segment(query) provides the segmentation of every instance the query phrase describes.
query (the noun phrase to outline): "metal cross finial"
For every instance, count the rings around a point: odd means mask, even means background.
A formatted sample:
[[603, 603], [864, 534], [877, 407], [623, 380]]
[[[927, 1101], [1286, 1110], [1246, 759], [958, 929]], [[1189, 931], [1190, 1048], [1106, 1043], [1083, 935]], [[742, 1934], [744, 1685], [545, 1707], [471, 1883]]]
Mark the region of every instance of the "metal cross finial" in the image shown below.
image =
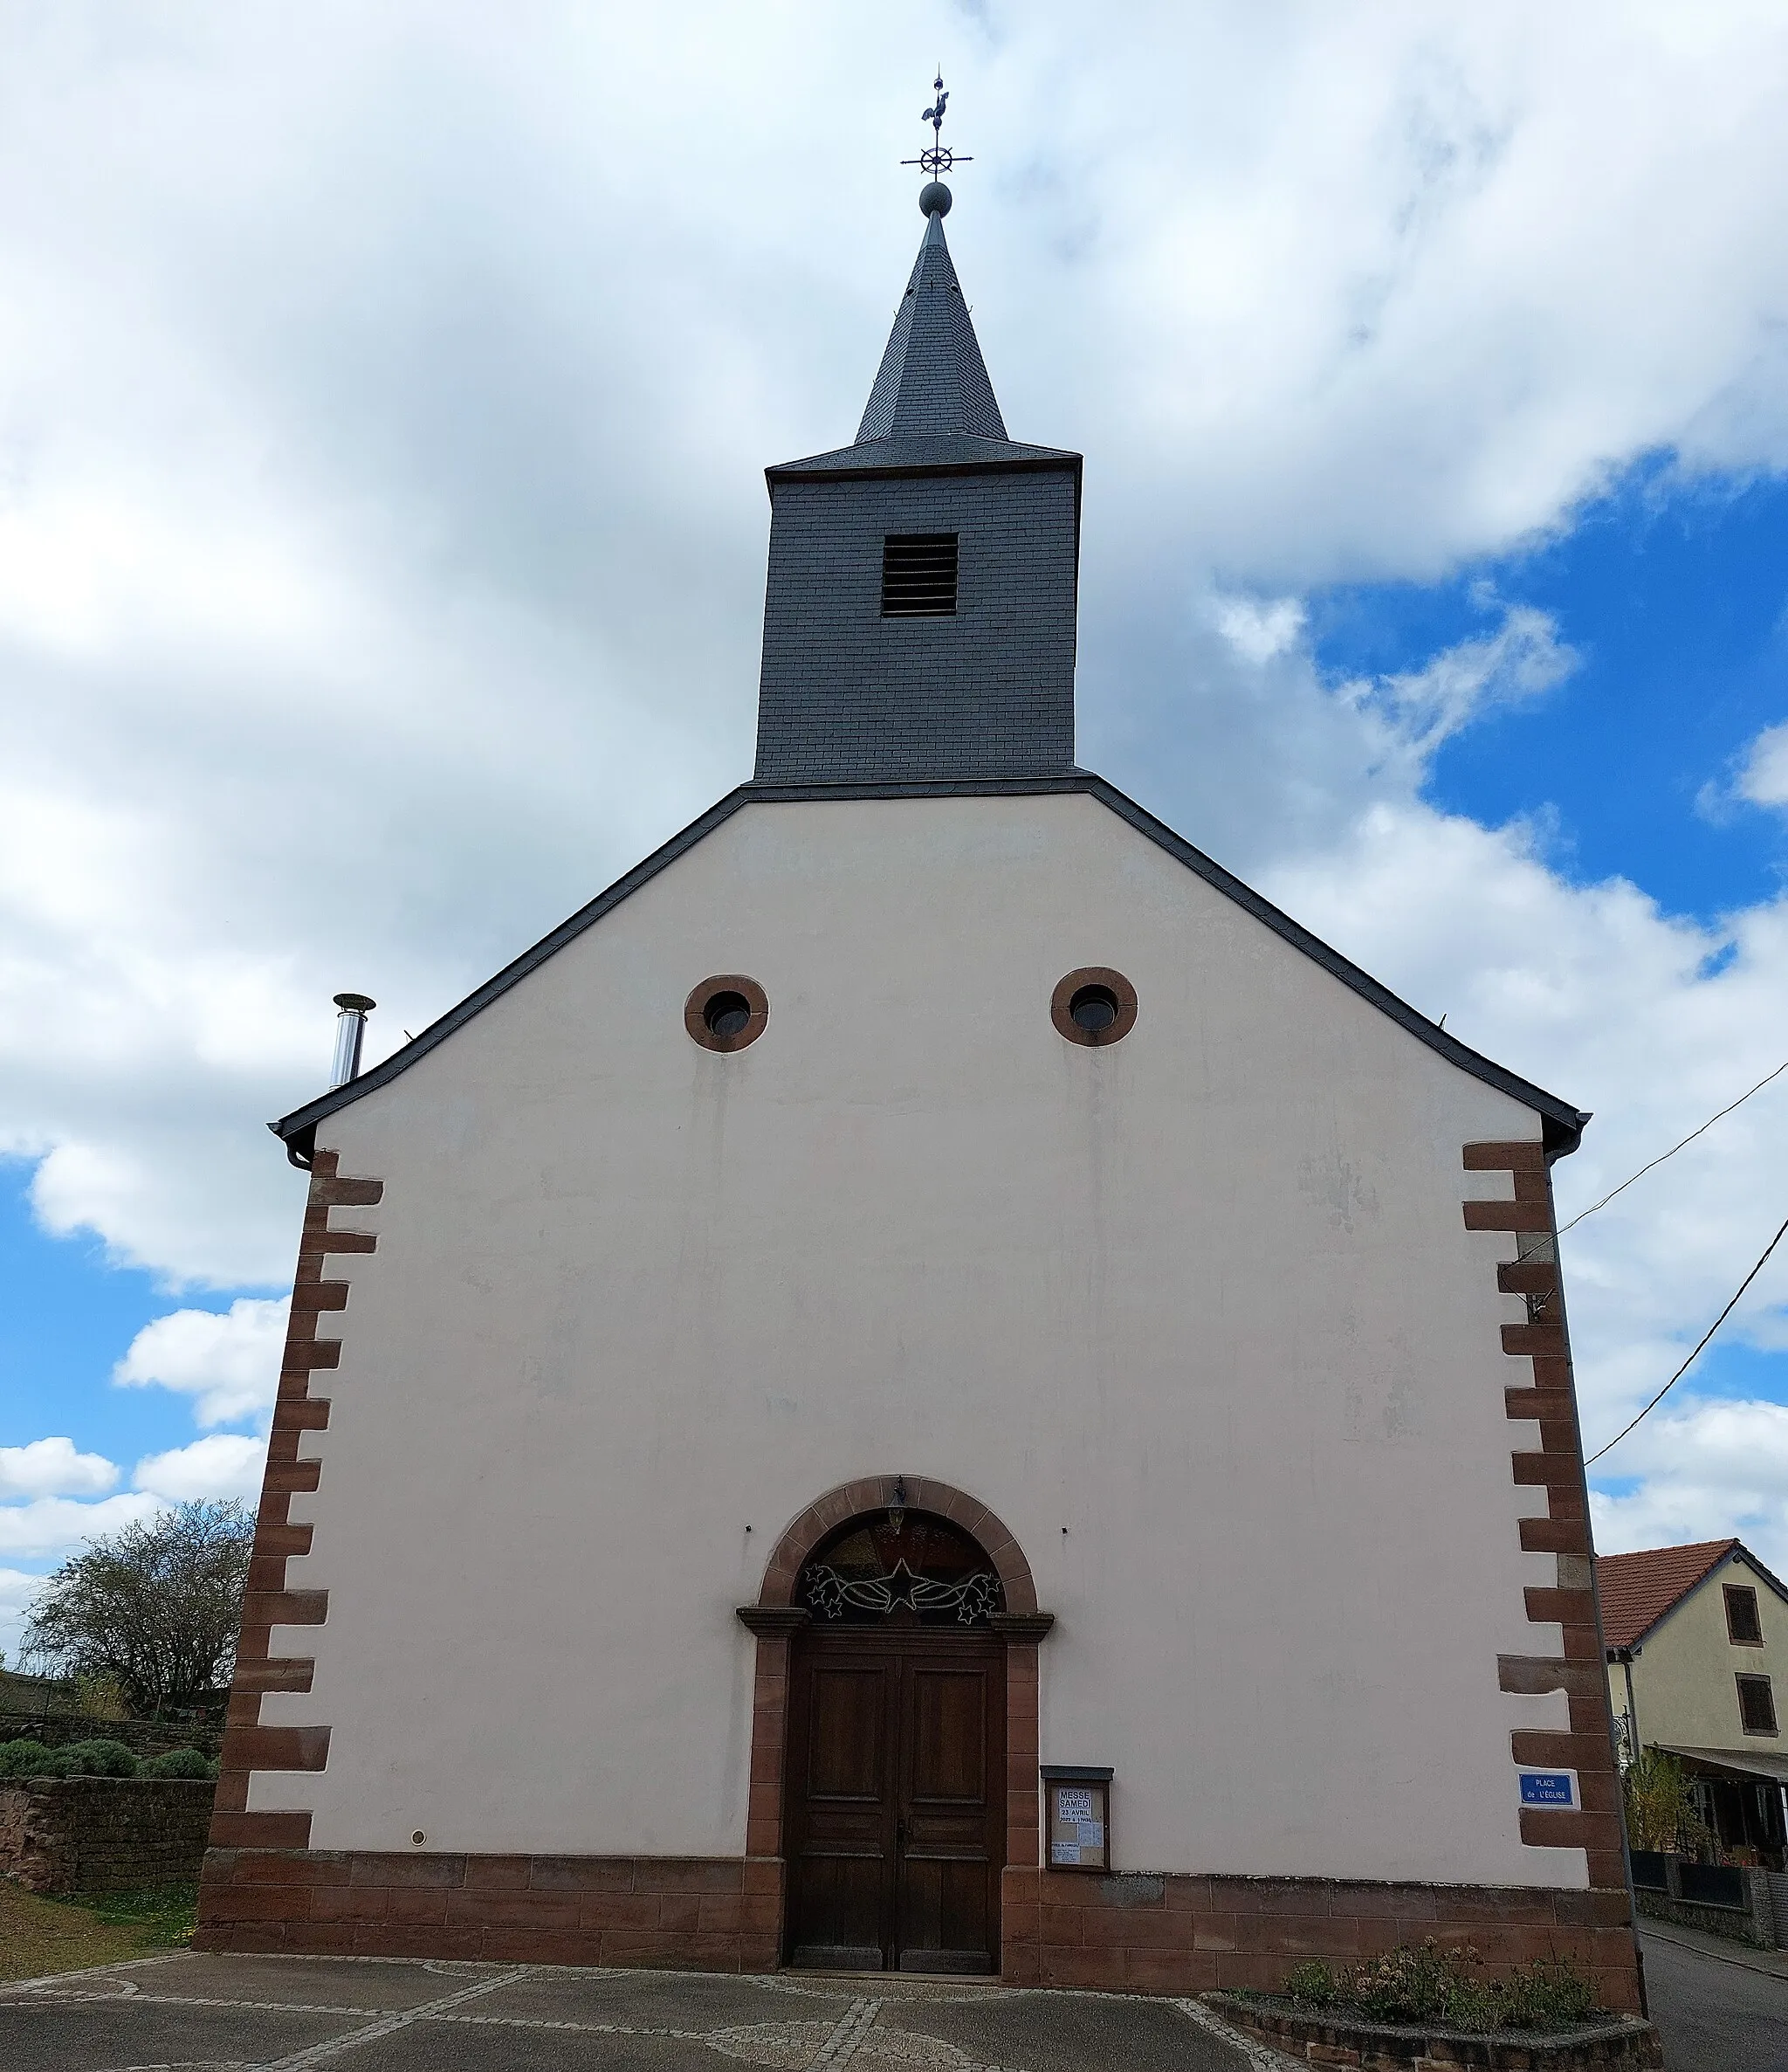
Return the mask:
[[933, 180], [952, 169], [956, 162], [973, 162], [971, 155], [956, 155], [941, 144], [941, 127], [949, 98], [940, 71], [934, 80], [935, 103], [922, 113], [921, 119], [932, 126], [934, 134], [934, 145], [925, 148], [917, 159], [900, 162], [904, 165], [917, 166]]

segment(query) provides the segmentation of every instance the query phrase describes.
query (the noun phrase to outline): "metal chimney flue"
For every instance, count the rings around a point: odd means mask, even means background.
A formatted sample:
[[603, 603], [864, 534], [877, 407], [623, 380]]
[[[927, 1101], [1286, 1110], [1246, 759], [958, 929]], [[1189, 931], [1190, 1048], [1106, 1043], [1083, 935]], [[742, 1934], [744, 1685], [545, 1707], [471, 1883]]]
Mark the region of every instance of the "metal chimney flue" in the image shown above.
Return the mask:
[[333, 1090], [359, 1076], [367, 1015], [377, 1005], [369, 996], [346, 991], [334, 996], [334, 1002], [340, 1010], [330, 1085]]

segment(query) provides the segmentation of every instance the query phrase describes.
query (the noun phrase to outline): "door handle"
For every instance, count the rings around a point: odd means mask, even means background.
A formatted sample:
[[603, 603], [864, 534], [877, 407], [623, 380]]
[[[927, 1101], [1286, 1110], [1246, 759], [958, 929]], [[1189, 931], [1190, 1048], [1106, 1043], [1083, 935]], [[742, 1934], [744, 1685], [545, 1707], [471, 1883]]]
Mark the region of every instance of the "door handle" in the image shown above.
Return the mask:
[[904, 1855], [906, 1844], [906, 1824], [904, 1817], [897, 1816], [896, 1838], [897, 1854]]

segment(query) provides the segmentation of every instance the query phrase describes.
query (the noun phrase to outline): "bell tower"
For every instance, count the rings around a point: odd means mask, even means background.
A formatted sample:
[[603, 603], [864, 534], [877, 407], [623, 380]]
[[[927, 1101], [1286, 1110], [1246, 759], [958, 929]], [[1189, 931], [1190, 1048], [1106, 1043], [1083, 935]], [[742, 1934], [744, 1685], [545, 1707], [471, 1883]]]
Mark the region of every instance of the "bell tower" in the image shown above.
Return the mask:
[[944, 235], [951, 191], [933, 178], [919, 195], [926, 230], [853, 444], [767, 470], [772, 513], [754, 781], [760, 783], [977, 781], [1060, 775], [1073, 768], [1076, 616], [1082, 456], [1008, 438]]

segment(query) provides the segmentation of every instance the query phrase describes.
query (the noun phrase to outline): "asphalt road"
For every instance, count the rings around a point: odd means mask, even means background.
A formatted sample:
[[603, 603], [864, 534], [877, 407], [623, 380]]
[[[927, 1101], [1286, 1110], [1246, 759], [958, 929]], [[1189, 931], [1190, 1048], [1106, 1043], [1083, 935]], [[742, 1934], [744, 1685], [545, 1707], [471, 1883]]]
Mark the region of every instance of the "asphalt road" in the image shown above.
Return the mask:
[[1264, 2055], [1219, 2037], [1173, 2003], [1069, 1993], [1016, 1992], [895, 1979], [739, 1978], [429, 1961], [272, 1958], [187, 1953], [46, 1980], [33, 1987], [0, 1986], [0, 2063], [11, 2072], [307, 2072], [326, 2063], [335, 2072], [720, 2072], [743, 2065], [789, 2072], [1248, 2072]]
[[1788, 1979], [1642, 1931], [1650, 2013], [1662, 2036], [1667, 2072], [1788, 2072]]

